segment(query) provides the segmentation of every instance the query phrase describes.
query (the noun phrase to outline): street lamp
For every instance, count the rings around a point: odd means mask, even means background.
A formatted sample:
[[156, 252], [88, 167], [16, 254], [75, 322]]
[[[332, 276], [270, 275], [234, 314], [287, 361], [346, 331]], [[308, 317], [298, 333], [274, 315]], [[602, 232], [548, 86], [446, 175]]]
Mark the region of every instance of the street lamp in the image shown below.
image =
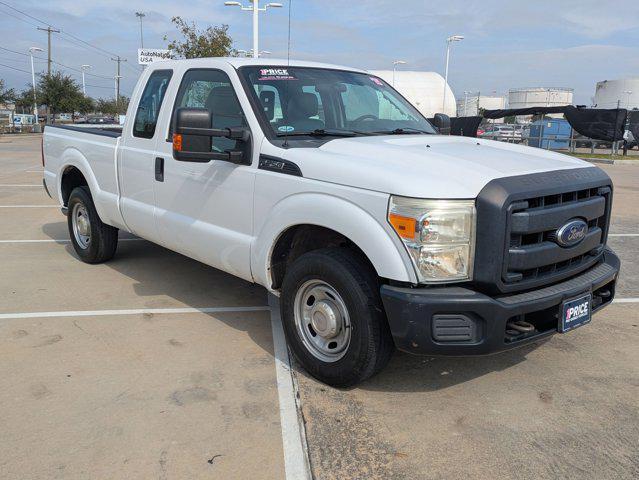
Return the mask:
[[265, 12], [269, 8], [280, 8], [284, 5], [280, 3], [267, 3], [264, 8], [259, 8], [259, 0], [251, 0], [252, 5], [248, 6], [243, 6], [239, 1], [225, 1], [224, 6], [240, 7], [242, 11], [251, 11], [253, 19], [253, 58], [259, 58], [259, 53], [258, 37], [259, 31], [259, 12]]
[[445, 78], [443, 100], [443, 108], [442, 112], [445, 113], [446, 98], [447, 94], [448, 78], [449, 59], [450, 53], [450, 49], [451, 43], [460, 41], [464, 39], [464, 36], [460, 35], [452, 35], [446, 39], [447, 44], [446, 55], [445, 74]]
[[403, 65], [408, 63], [402, 60], [397, 60], [393, 62], [393, 70], [392, 85], [394, 88], [395, 84], [395, 74], [397, 65]]
[[43, 52], [43, 48], [33, 46], [29, 48], [29, 53], [31, 61], [32, 77], [32, 81], [34, 101], [34, 107], [35, 125], [39, 126], [39, 122], [37, 106], [36, 88], [35, 77], [34, 60], [33, 56], [34, 52]]
[[141, 48], [144, 48], [143, 43], [143, 32], [142, 21], [145, 16], [146, 15], [142, 12], [138, 12], [140, 11], [136, 12], [135, 13], [136, 17], [138, 17], [140, 22], [140, 36]]
[[83, 92], [84, 96], [86, 96], [86, 92], [85, 75], [85, 71], [88, 69], [92, 68], [92, 66], [87, 64], [83, 64], [85, 65], [81, 65], [82, 75], [82, 82]]
[[633, 92], [629, 90], [622, 92], [627, 95], [627, 106], [626, 104], [627, 109], [629, 109], [630, 99], [630, 97]]

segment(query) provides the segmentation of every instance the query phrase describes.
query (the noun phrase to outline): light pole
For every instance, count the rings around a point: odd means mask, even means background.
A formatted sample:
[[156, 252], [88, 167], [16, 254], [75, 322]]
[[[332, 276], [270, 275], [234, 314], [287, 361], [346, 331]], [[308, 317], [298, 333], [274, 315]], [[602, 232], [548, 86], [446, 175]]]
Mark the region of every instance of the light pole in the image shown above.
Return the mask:
[[448, 37], [446, 41], [447, 42], [446, 55], [445, 74], [445, 78], [443, 98], [443, 108], [442, 113], [445, 113], [446, 98], [447, 94], [448, 78], [449, 60], [451, 43], [460, 41], [464, 39], [464, 36], [460, 35], [453, 35]]
[[31, 61], [32, 77], [32, 81], [34, 101], [34, 107], [35, 125], [39, 126], [39, 122], [37, 106], [36, 88], [35, 77], [34, 60], [33, 56], [34, 52], [43, 52], [43, 48], [33, 46], [29, 48], [29, 52]]
[[142, 21], [145, 16], [146, 15], [142, 12], [138, 11], [139, 12], [135, 12], [136, 17], [138, 17], [140, 22], [140, 42], [141, 48], [144, 48], [143, 43], [143, 30]]
[[408, 63], [402, 60], [397, 60], [393, 62], [393, 68], [392, 85], [394, 88], [395, 84], [395, 77], [396, 69], [397, 65], [403, 65]]
[[260, 54], [258, 37], [259, 33], [259, 12], [264, 12], [269, 8], [282, 8], [282, 3], [267, 3], [264, 8], [259, 8], [259, 0], [251, 0], [252, 5], [248, 6], [243, 6], [239, 1], [226, 1], [224, 6], [240, 7], [242, 11], [251, 11], [253, 20], [253, 58], [258, 58]]
[[626, 108], [629, 109], [630, 97], [633, 92], [629, 90], [622, 92], [627, 95], [627, 103]]
[[83, 64], [85, 65], [81, 65], [82, 75], [82, 81], [83, 93], [85, 97], [86, 95], [86, 90], [85, 75], [85, 71], [88, 69], [92, 68], [92, 66], [87, 64]]

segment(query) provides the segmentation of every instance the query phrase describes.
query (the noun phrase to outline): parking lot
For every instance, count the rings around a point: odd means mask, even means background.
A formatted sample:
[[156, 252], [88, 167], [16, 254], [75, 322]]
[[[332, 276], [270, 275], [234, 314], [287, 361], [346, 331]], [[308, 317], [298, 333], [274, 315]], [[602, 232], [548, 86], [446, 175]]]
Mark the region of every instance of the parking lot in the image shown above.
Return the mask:
[[590, 325], [539, 344], [495, 356], [476, 358], [429, 358], [396, 353], [384, 372], [354, 389], [336, 390], [319, 383], [294, 366], [291, 376], [278, 318], [264, 289], [137, 238], [122, 234], [116, 258], [102, 265], [80, 263], [68, 241], [66, 218], [41, 187], [40, 138], [36, 136], [0, 136], [0, 433], [0, 478], [304, 479], [307, 467], [315, 479], [557, 479], [636, 479], [639, 473], [639, 165], [603, 165], [616, 184], [610, 242], [623, 262], [615, 304], [598, 314]]

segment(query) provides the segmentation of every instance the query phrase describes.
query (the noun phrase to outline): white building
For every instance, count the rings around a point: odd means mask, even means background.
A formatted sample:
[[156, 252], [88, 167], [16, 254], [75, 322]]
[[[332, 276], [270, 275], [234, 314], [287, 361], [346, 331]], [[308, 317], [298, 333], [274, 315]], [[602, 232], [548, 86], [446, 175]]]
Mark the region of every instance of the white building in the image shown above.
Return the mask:
[[457, 100], [457, 116], [478, 116], [480, 109], [488, 110], [501, 109], [505, 108], [506, 101], [505, 97], [499, 96], [487, 96], [474, 94], [476, 95], [465, 95]]
[[[397, 70], [395, 74], [394, 87], [426, 117], [431, 118], [436, 113], [444, 113], [452, 117], [456, 115], [456, 105], [455, 98], [452, 91], [448, 85], [446, 85], [443, 77], [437, 73], [432, 72]], [[383, 79], [388, 83], [393, 85], [393, 70], [378, 70], [370, 72]], [[446, 103], [444, 107], [444, 88], [446, 88]]]
[[[542, 106], [548, 107], [573, 105], [573, 96], [574, 90], [570, 88], [552, 87], [533, 87], [527, 88], [513, 89], [509, 90], [508, 99], [508, 108], [514, 109]], [[516, 116], [517, 123], [524, 123], [530, 121], [531, 116]], [[550, 117], [562, 118], [563, 114], [551, 114]]]
[[632, 109], [636, 108], [639, 109], [639, 77], [628, 78], [615, 80], [606, 80], [597, 82], [594, 103], [597, 108], [615, 108], [619, 105], [620, 108]]

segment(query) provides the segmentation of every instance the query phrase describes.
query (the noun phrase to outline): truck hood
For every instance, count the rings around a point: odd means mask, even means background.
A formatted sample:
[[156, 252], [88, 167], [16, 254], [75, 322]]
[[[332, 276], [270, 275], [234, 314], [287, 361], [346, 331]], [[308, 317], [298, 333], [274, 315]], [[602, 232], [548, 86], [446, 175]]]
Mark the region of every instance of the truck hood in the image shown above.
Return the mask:
[[345, 138], [332, 140], [317, 148], [295, 148], [286, 150], [282, 157], [297, 164], [306, 178], [404, 196], [423, 198], [474, 198], [488, 182], [497, 178], [558, 170], [592, 167], [590, 163], [568, 156], [536, 148], [474, 138], [433, 135], [400, 135]]

